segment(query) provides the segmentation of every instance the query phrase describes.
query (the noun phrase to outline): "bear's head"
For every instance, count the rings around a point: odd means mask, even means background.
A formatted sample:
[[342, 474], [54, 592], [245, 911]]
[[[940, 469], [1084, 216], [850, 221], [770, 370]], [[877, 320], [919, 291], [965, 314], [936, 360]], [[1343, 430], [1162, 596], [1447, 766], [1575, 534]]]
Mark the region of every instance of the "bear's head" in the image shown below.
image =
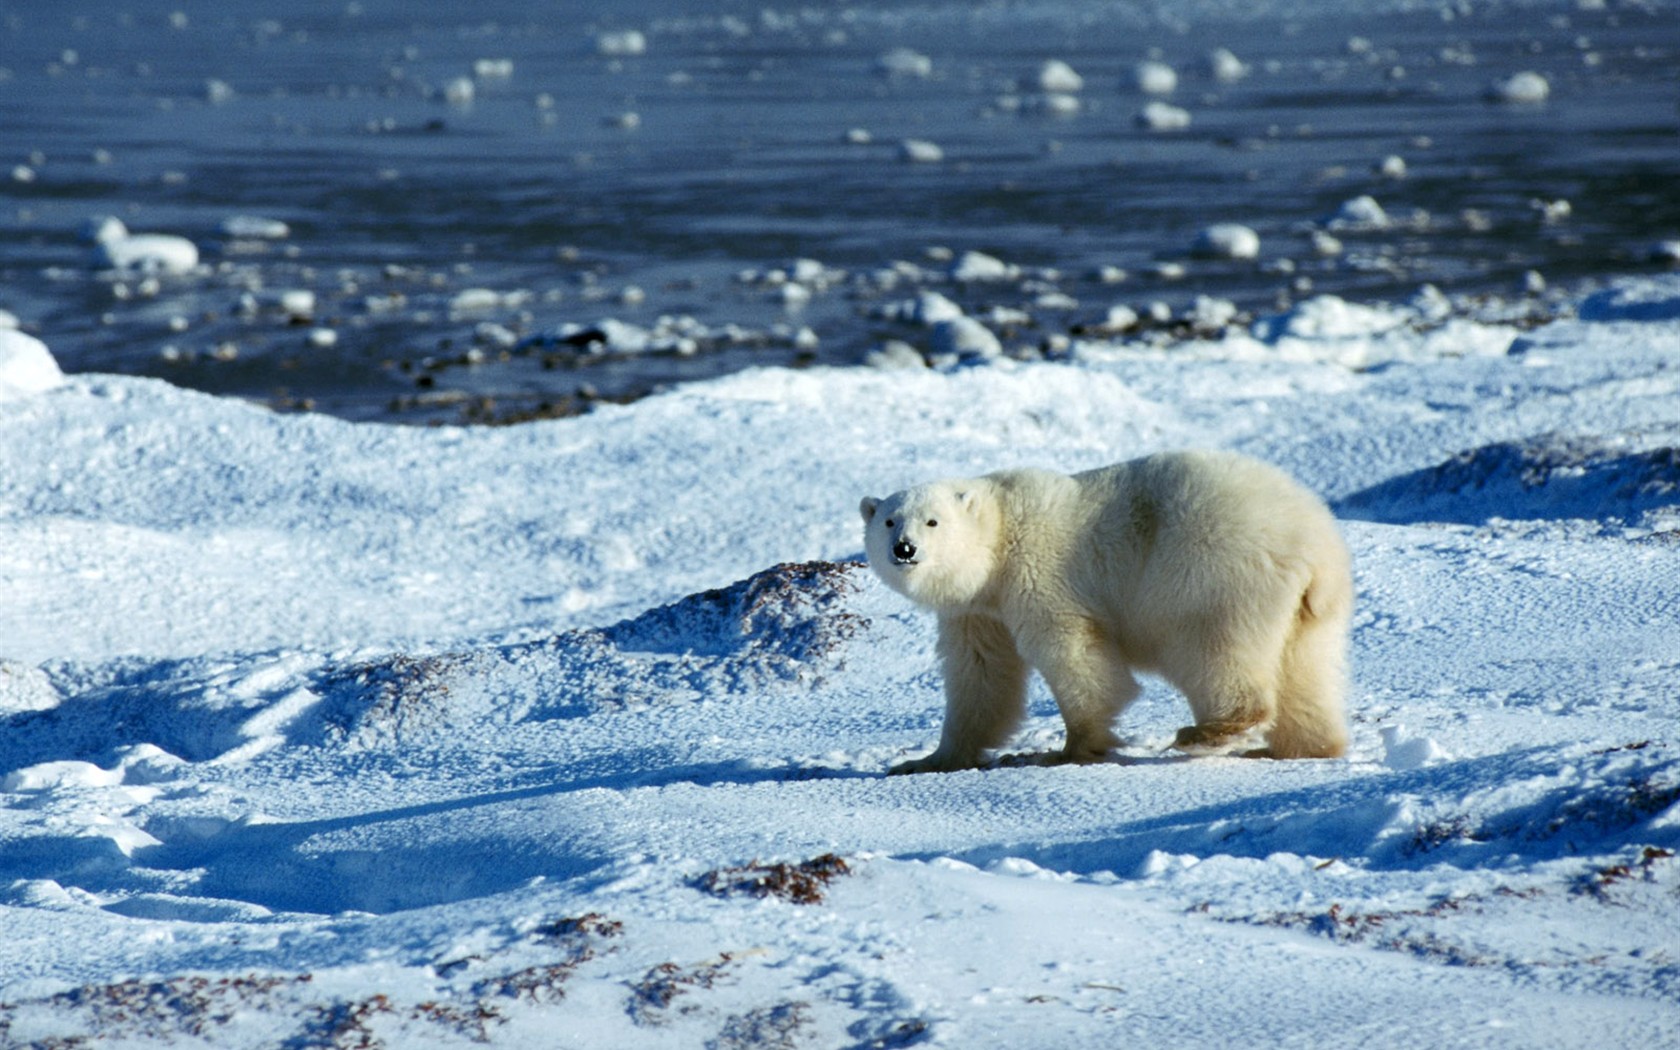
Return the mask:
[[981, 482], [946, 482], [924, 484], [881, 499], [866, 497], [859, 506], [865, 525], [865, 545], [870, 566], [890, 587], [914, 601], [933, 608], [954, 610], [975, 603], [991, 578], [996, 546], [995, 508]]

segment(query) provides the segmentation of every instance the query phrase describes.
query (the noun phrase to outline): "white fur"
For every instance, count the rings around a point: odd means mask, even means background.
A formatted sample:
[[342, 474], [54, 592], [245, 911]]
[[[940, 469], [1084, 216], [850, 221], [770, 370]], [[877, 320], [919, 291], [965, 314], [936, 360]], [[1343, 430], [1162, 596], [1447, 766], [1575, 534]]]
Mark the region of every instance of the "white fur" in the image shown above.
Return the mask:
[[1324, 503], [1281, 471], [1248, 457], [1214, 451], [1158, 454], [1071, 476], [1030, 469], [926, 484], [860, 504], [870, 565], [890, 587], [939, 614], [939, 648], [946, 684], [946, 716], [939, 747], [927, 757], [895, 767], [893, 773], [971, 768], [1010, 737], [1024, 715], [1027, 671], [1034, 668], [1046, 679], [1068, 729], [1062, 761], [1097, 761], [1118, 743], [1111, 725], [1139, 691], [1133, 671], [1159, 673], [1189, 700], [1195, 725], [1179, 730], [1177, 745], [1190, 751], [1228, 743], [1254, 727], [1266, 727], [1268, 748], [1255, 753], [1281, 758], [1338, 756], [1345, 750], [1344, 664], [1353, 594], [1348, 552]]

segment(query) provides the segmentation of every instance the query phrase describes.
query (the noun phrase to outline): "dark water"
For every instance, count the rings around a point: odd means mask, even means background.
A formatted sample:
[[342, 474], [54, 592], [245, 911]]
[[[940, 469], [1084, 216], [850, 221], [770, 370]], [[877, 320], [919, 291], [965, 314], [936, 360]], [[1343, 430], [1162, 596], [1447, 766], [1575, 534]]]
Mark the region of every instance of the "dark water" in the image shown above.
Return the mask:
[[[852, 363], [890, 337], [925, 346], [926, 331], [882, 317], [884, 306], [934, 287], [993, 323], [1011, 352], [1028, 352], [1121, 304], [1183, 308], [1198, 295], [1218, 295], [1256, 313], [1313, 293], [1396, 300], [1431, 281], [1451, 295], [1516, 294], [1534, 270], [1553, 288], [1654, 267], [1652, 245], [1680, 236], [1680, 15], [1673, 4], [1328, 5], [815, 3], [783, 8], [716, 0], [619, 4], [293, 0], [233, 4], [0, 1], [0, 305], [48, 342], [64, 368], [158, 375], [188, 386], [353, 417], [420, 421], [504, 418], [540, 408], [560, 411], [754, 363]], [[97, 272], [81, 233], [88, 218], [111, 214], [135, 229], [189, 236], [203, 253], [198, 273], [149, 279]], [[661, 317], [684, 319], [691, 353], [593, 354], [541, 334], [613, 318], [648, 329]], [[1192, 125], [1174, 133], [1141, 128], [1134, 66], [1153, 54], [1179, 71], [1170, 102], [1191, 112]], [[1342, 253], [1319, 255], [1311, 235], [1345, 200], [1371, 194], [1395, 221], [1386, 229], [1337, 231]], [[1224, 220], [1252, 226], [1263, 244], [1257, 261], [1190, 259], [1196, 231]], [[973, 249], [1022, 267], [1014, 279], [961, 286], [945, 279], [947, 253]], [[1077, 114], [1046, 113], [1035, 78], [1052, 57], [1084, 76]], [[829, 271], [808, 302], [791, 308], [768, 271], [815, 259]], [[1489, 101], [1488, 86], [1525, 69], [1547, 77], [1551, 97], [1538, 105]], [[283, 220], [291, 233], [278, 241], [230, 237], [219, 227], [236, 214]], [[882, 75], [878, 57], [903, 46], [931, 59], [931, 76]], [[597, 35], [632, 28], [645, 35], [644, 54], [602, 55]], [[1205, 57], [1222, 46], [1250, 67], [1240, 81], [1216, 80]], [[900, 159], [902, 139], [937, 142], [945, 159], [922, 165]], [[271, 299], [298, 290], [314, 293], [313, 307], [287, 315]], [[469, 288], [501, 296], [484, 308], [459, 309]], [[474, 81], [470, 104], [445, 99], [458, 77]], [[1374, 170], [1389, 155], [1405, 160], [1403, 179]]]

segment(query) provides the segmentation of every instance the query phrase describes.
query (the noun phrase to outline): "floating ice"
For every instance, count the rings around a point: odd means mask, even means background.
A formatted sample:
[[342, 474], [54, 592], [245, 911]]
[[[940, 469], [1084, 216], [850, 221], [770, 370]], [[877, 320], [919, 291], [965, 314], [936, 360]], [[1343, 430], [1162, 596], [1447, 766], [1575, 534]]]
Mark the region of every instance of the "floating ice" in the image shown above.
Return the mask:
[[566, 323], [550, 331], [526, 338], [519, 345], [531, 348], [549, 348], [564, 346], [586, 355], [607, 354], [672, 353], [685, 356], [698, 352], [702, 341], [728, 337], [728, 333], [714, 333], [690, 317], [661, 317], [652, 329], [608, 317], [593, 324]]
[[1137, 325], [1140, 320], [1138, 313], [1128, 305], [1122, 304], [1116, 304], [1108, 308], [1103, 317], [1094, 327], [1101, 331], [1110, 332], [1124, 331]]
[[1398, 155], [1387, 155], [1375, 167], [1376, 173], [1386, 178], [1399, 180], [1405, 178], [1408, 173], [1408, 169], [1406, 161]]
[[1002, 346], [996, 335], [978, 320], [965, 316], [940, 321], [933, 325], [929, 340], [930, 350], [935, 356], [955, 355], [961, 358], [993, 358], [1002, 355]]
[[932, 60], [926, 55], [901, 46], [884, 53], [877, 58], [876, 67], [882, 74], [895, 77], [918, 78], [931, 77], [933, 70]]
[[952, 279], [961, 282], [1009, 280], [1018, 277], [1020, 272], [1019, 268], [988, 254], [976, 251], [967, 251], [954, 261], [950, 271]]
[[476, 94], [476, 85], [472, 78], [465, 76], [461, 76], [449, 80], [444, 86], [441, 92], [441, 96], [448, 104], [456, 106], [468, 106], [474, 101]]
[[1245, 260], [1258, 258], [1260, 248], [1260, 238], [1252, 228], [1236, 223], [1218, 223], [1205, 228], [1198, 233], [1192, 245], [1192, 253], [1198, 257]]
[[910, 344], [901, 340], [892, 339], [886, 341], [877, 349], [871, 351], [865, 356], [864, 363], [870, 367], [885, 370], [925, 368], [926, 363], [921, 354]]
[[1488, 96], [1494, 101], [1516, 104], [1535, 104], [1545, 102], [1550, 95], [1550, 86], [1548, 80], [1541, 74], [1531, 71], [1522, 71], [1495, 83], [1488, 90]]
[[234, 89], [224, 81], [217, 79], [211, 79], [205, 82], [205, 99], [212, 104], [222, 104], [232, 100], [236, 95]]
[[1138, 89], [1147, 94], [1163, 95], [1170, 94], [1176, 90], [1178, 83], [1178, 76], [1172, 67], [1163, 62], [1155, 60], [1147, 60], [1138, 64], [1135, 70], [1135, 78]]
[[501, 79], [507, 79], [512, 76], [514, 64], [510, 58], [495, 59], [484, 58], [473, 61], [473, 75], [480, 80]]
[[240, 314], [250, 317], [265, 313], [277, 313], [293, 321], [304, 321], [314, 316], [317, 303], [316, 294], [310, 289], [286, 289], [282, 290], [247, 292], [240, 294], [236, 308]]
[[791, 263], [788, 271], [791, 279], [808, 286], [820, 286], [839, 278], [841, 272], [831, 270], [818, 260], [809, 258], [798, 258]]
[[1225, 48], [1218, 48], [1209, 53], [1207, 61], [1210, 74], [1218, 81], [1225, 83], [1235, 82], [1246, 77], [1249, 71], [1248, 66], [1231, 51]]
[[1215, 334], [1220, 333], [1238, 317], [1240, 311], [1235, 303], [1227, 299], [1199, 295], [1195, 299], [1190, 310], [1186, 315], [1186, 319], [1194, 330], [1200, 333]]
[[199, 251], [190, 240], [180, 236], [164, 234], [132, 234], [121, 220], [109, 215], [89, 221], [84, 233], [94, 244], [93, 261], [97, 268], [128, 273], [151, 274], [184, 274], [193, 271], [199, 263]]
[[1139, 125], [1152, 130], [1160, 131], [1181, 130], [1191, 126], [1191, 115], [1188, 110], [1162, 101], [1152, 101], [1144, 106], [1137, 116], [1136, 121]]
[[1072, 67], [1062, 60], [1053, 59], [1045, 62], [1038, 73], [1039, 89], [1045, 92], [1067, 94], [1079, 92], [1083, 87], [1083, 79]]
[[1274, 342], [1286, 338], [1309, 340], [1333, 340], [1363, 337], [1384, 333], [1400, 327], [1409, 319], [1405, 313], [1391, 308], [1350, 303], [1334, 295], [1321, 295], [1305, 301], [1286, 313], [1261, 319], [1253, 327], [1254, 335], [1263, 341]]
[[1071, 116], [1081, 111], [1081, 103], [1077, 96], [1065, 93], [1048, 93], [1038, 97], [1034, 102], [1034, 108], [1040, 112], [1054, 116]]
[[224, 235], [235, 238], [267, 240], [278, 240], [288, 238], [291, 233], [289, 225], [281, 220], [252, 215], [235, 215], [223, 220], [218, 227]]
[[518, 345], [519, 338], [510, 328], [494, 322], [484, 321], [474, 326], [473, 338], [475, 343], [498, 349], [510, 349]]
[[1566, 199], [1545, 200], [1541, 199], [1533, 199], [1529, 202], [1531, 208], [1540, 215], [1542, 222], [1549, 224], [1554, 224], [1564, 222], [1572, 216], [1573, 210], [1572, 204]]
[[449, 302], [449, 309], [452, 314], [462, 314], [489, 311], [503, 306], [503, 296], [494, 290], [485, 288], [468, 288], [456, 293]]
[[595, 47], [598, 54], [610, 57], [624, 57], [641, 55], [646, 52], [647, 44], [646, 37], [641, 31], [633, 29], [600, 32], [595, 39]]
[[924, 325], [931, 325], [964, 316], [961, 307], [951, 300], [936, 291], [924, 290], [912, 303], [908, 318], [916, 323]]
[[943, 150], [937, 144], [927, 140], [917, 139], [906, 139], [900, 143], [900, 155], [903, 160], [914, 163], [937, 163], [943, 160], [944, 156]]
[[1352, 230], [1379, 230], [1389, 228], [1391, 220], [1378, 201], [1368, 195], [1363, 195], [1344, 202], [1327, 220], [1327, 224], [1331, 229]]

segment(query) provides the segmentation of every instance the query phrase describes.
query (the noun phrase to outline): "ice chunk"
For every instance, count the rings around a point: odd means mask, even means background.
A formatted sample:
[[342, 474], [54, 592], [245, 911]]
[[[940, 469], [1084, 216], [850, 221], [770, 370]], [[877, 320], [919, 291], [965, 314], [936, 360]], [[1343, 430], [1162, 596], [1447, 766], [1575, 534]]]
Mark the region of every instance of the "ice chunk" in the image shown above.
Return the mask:
[[1138, 64], [1135, 70], [1135, 77], [1138, 88], [1146, 94], [1165, 95], [1175, 91], [1178, 84], [1178, 77], [1175, 70], [1164, 62], [1153, 60], [1147, 60]]
[[1207, 61], [1210, 74], [1218, 81], [1226, 83], [1234, 82], [1243, 78], [1248, 74], [1248, 66], [1231, 51], [1222, 47], [1209, 52]]
[[1254, 324], [1254, 334], [1263, 341], [1273, 342], [1285, 338], [1313, 340], [1329, 340], [1359, 338], [1388, 332], [1406, 323], [1408, 315], [1396, 310], [1350, 303], [1334, 295], [1320, 295], [1300, 304], [1287, 313], [1262, 319]]
[[944, 156], [943, 151], [938, 145], [928, 140], [916, 139], [906, 139], [901, 142], [900, 149], [900, 155], [903, 160], [915, 163], [937, 163], [943, 160]]
[[932, 60], [926, 55], [905, 47], [899, 47], [884, 53], [877, 58], [876, 65], [878, 71], [888, 76], [912, 78], [926, 78], [931, 76], [933, 71]]
[[1252, 228], [1236, 223], [1218, 223], [1207, 227], [1198, 233], [1192, 245], [1192, 254], [1205, 258], [1240, 259], [1244, 260], [1257, 258], [1260, 250], [1260, 238]]
[[1488, 93], [1489, 98], [1499, 102], [1516, 104], [1536, 104], [1544, 102], [1550, 97], [1550, 82], [1541, 74], [1531, 71], [1522, 71], [1497, 82], [1490, 86]]
[[1053, 59], [1045, 62], [1038, 73], [1039, 89], [1045, 92], [1066, 94], [1079, 92], [1083, 86], [1083, 79], [1072, 67], [1062, 60]]
[[235, 215], [223, 220], [219, 227], [224, 235], [235, 238], [276, 240], [289, 238], [291, 231], [287, 223], [275, 219], [251, 215]]
[[441, 91], [441, 96], [448, 104], [456, 106], [468, 106], [474, 101], [476, 94], [476, 85], [472, 78], [465, 76], [460, 76], [447, 81]]
[[196, 269], [199, 261], [199, 250], [189, 239], [175, 235], [150, 233], [132, 234], [121, 220], [109, 215], [90, 220], [83, 232], [94, 245], [93, 262], [100, 269], [143, 274], [186, 274]]
[[963, 310], [954, 302], [936, 291], [926, 290], [919, 294], [913, 305], [910, 316], [917, 323], [931, 326], [944, 321], [953, 320], [963, 316]]
[[1391, 220], [1378, 201], [1368, 195], [1363, 195], [1344, 202], [1336, 212], [1327, 219], [1327, 224], [1333, 229], [1368, 230], [1387, 229], [1391, 224]]
[[1007, 280], [1019, 276], [1019, 268], [1011, 265], [993, 256], [977, 251], [966, 251], [953, 263], [950, 273], [952, 279], [961, 282]]
[[879, 348], [871, 351], [865, 357], [865, 364], [873, 368], [884, 370], [919, 369], [925, 367], [925, 362], [919, 352], [911, 345], [901, 340], [886, 340]]
[[[14, 329], [0, 328], [0, 402], [17, 399], [49, 390], [63, 384], [63, 375], [46, 345], [34, 337]], [[4, 673], [6, 665], [0, 665], [0, 674]]]
[[1152, 101], [1144, 106], [1137, 116], [1136, 121], [1140, 126], [1157, 131], [1181, 130], [1191, 126], [1191, 115], [1188, 110], [1160, 101]]
[[954, 354], [963, 358], [992, 358], [1002, 355], [1002, 345], [994, 333], [978, 320], [964, 315], [935, 323], [930, 334], [930, 349], [936, 355]]
[[647, 44], [646, 37], [641, 31], [632, 29], [601, 32], [595, 37], [595, 46], [598, 54], [609, 57], [623, 57], [641, 55], [646, 52]]

